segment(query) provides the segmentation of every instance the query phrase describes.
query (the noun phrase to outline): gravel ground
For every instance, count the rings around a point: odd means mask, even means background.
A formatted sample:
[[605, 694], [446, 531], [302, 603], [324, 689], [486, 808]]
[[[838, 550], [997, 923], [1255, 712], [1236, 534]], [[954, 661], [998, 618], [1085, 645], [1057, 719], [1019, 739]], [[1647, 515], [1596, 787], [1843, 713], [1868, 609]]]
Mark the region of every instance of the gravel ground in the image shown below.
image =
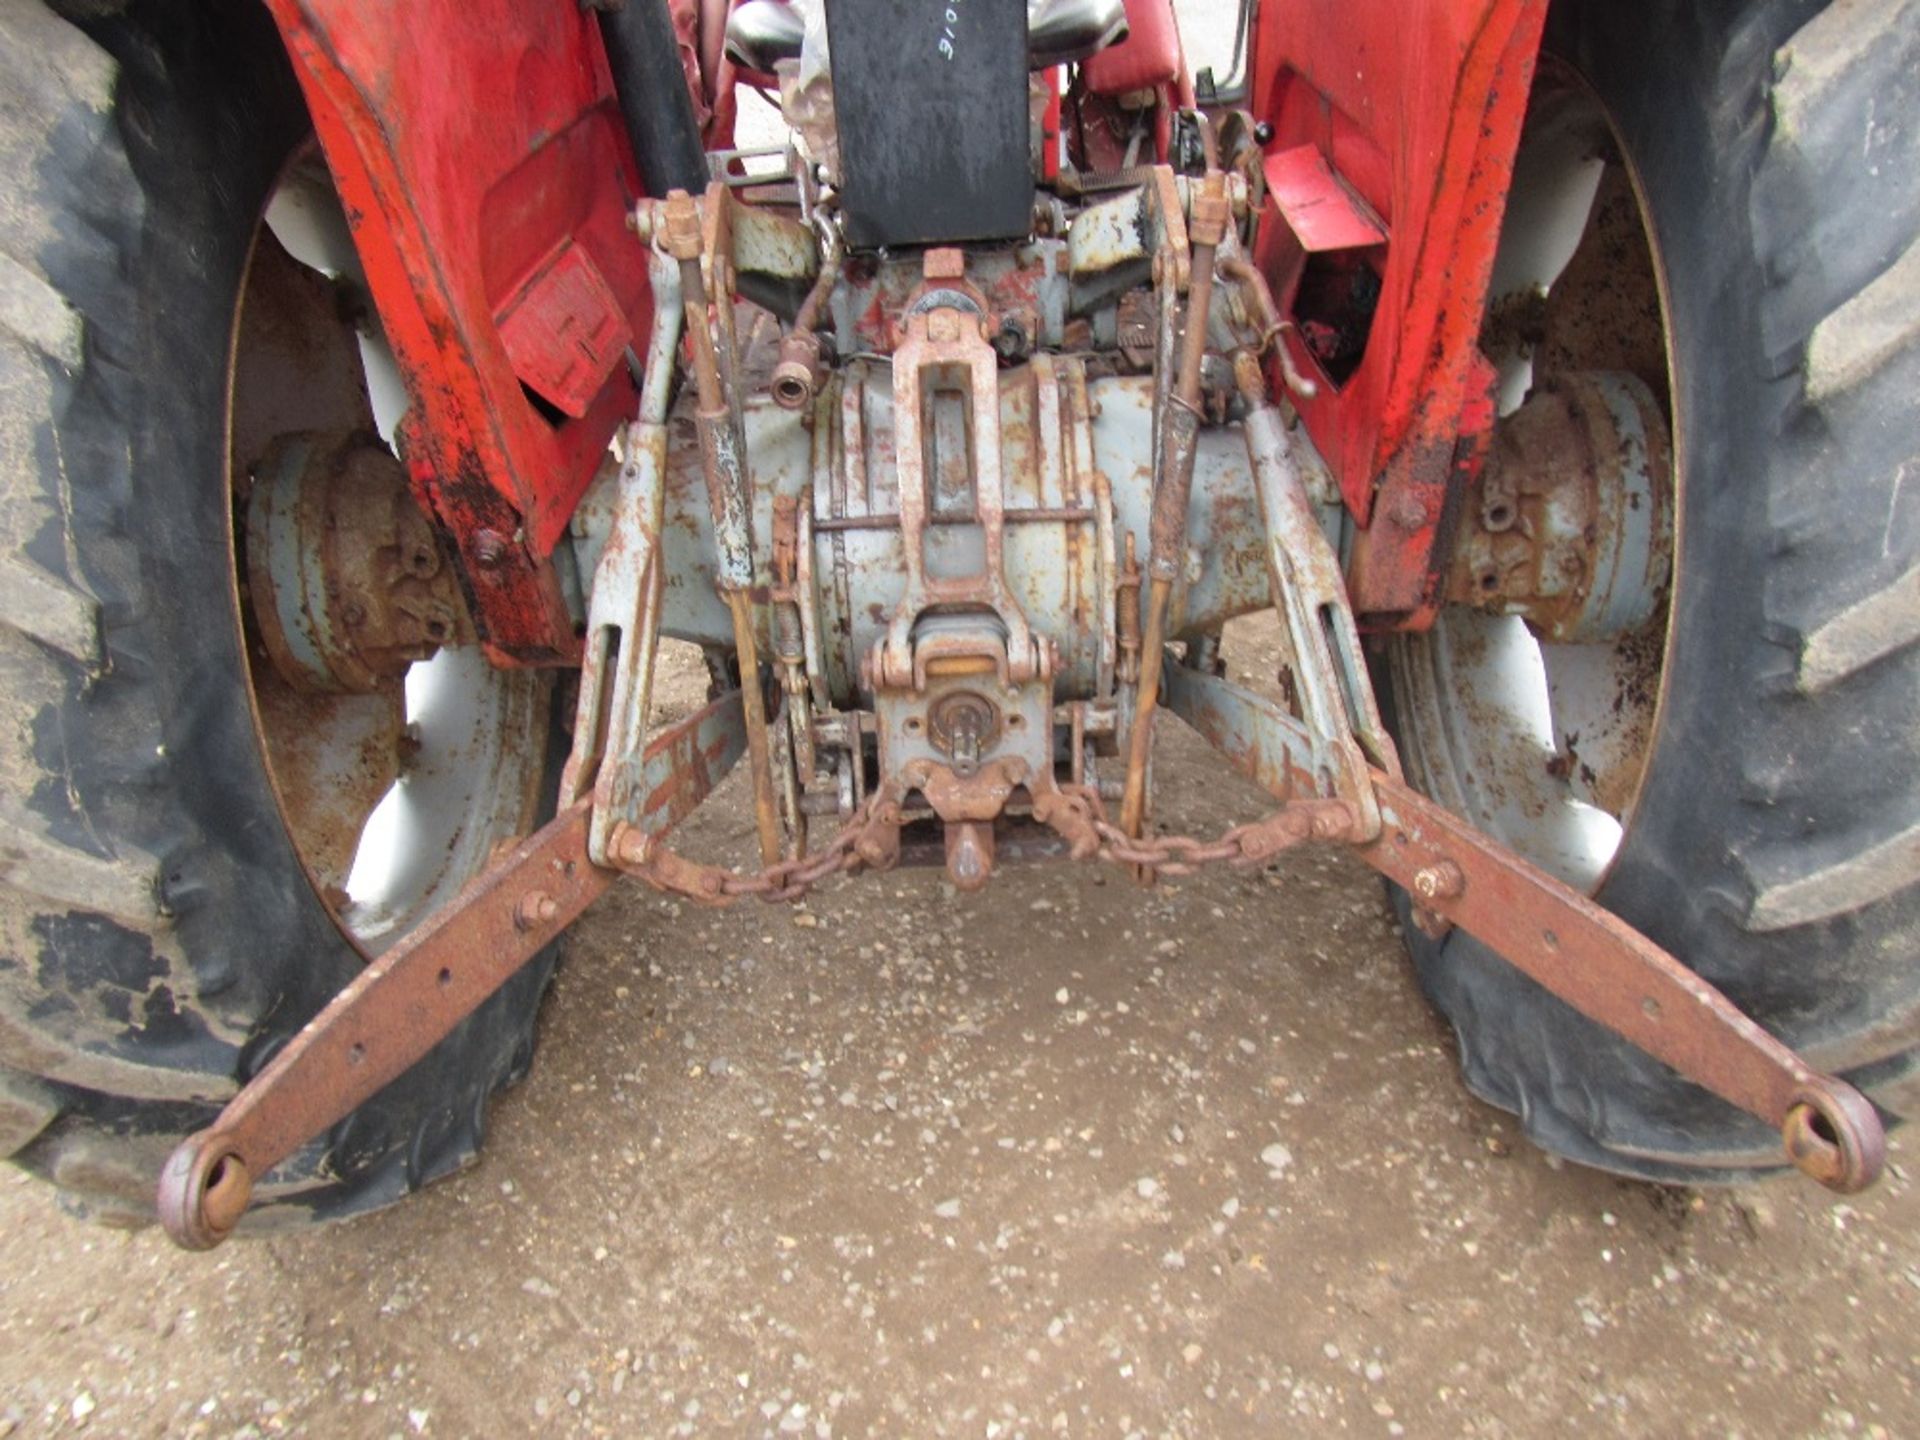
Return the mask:
[[[1376, 880], [1344, 856], [1296, 853], [1268, 872], [1215, 872], [1148, 891], [1096, 867], [1011, 871], [968, 898], [925, 869], [833, 884], [800, 909], [691, 910], [630, 886], [584, 920], [543, 1017], [543, 1049], [529, 1082], [497, 1104], [483, 1164], [393, 1210], [343, 1226], [184, 1255], [151, 1230], [129, 1235], [78, 1224], [23, 1175], [0, 1181], [0, 1435], [561, 1435], [1537, 1434], [1574, 1427], [1637, 1435], [1896, 1435], [1920, 1432], [1920, 1216], [1896, 1136], [1893, 1173], [1873, 1195], [1842, 1203], [1791, 1177], [1738, 1193], [1649, 1188], [1551, 1162], [1460, 1087], [1445, 1030], [1417, 995]], [[1159, 758], [1169, 824], [1205, 832], [1257, 810], [1260, 797], [1220, 772], [1196, 737], [1170, 725]], [[752, 844], [737, 776], [687, 832], [689, 850], [745, 860]], [[1233, 653], [1253, 667], [1272, 641], [1257, 631]]]
[[[1649, 1188], [1551, 1162], [1460, 1087], [1447, 1033], [1419, 998], [1376, 880], [1342, 856], [1295, 854], [1269, 871], [1214, 873], [1147, 891], [1094, 868], [1009, 871], [978, 897], [957, 896], [928, 870], [834, 884], [797, 910], [695, 911], [627, 886], [582, 922], [543, 1016], [542, 1051], [529, 1082], [497, 1104], [483, 1164], [392, 1211], [343, 1226], [184, 1255], [152, 1230], [131, 1234], [78, 1225], [23, 1174], [0, 1177], [0, 1437], [65, 1434], [225, 1436], [1208, 1434], [1886, 1436], [1920, 1433], [1920, 1209], [1895, 1136], [1891, 1175], [1873, 1195], [1842, 1203], [1791, 1177], [1738, 1193]], [[1261, 797], [1221, 774], [1194, 736], [1170, 725], [1157, 760], [1170, 824], [1205, 832], [1258, 811]], [[689, 850], [745, 863], [752, 843], [737, 778], [687, 831]], [[1265, 674], [1274, 638], [1256, 625], [1239, 637], [1238, 665]], [[1224, 4], [1189, 49], [1225, 71]]]

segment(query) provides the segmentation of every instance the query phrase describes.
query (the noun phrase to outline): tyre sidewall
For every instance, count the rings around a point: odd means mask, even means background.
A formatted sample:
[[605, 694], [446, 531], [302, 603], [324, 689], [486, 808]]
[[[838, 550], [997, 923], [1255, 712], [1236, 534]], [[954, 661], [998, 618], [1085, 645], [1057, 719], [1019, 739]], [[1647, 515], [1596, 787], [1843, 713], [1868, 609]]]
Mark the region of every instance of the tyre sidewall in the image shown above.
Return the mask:
[[[239, 613], [228, 470], [228, 362], [252, 238], [282, 167], [311, 130], [298, 87], [264, 6], [199, 2], [138, 6], [84, 27], [121, 65], [116, 114], [127, 157], [144, 199], [132, 264], [85, 304], [89, 349], [84, 392], [60, 427], [75, 443], [72, 541], [79, 569], [102, 604], [106, 674], [78, 678], [49, 723], [59, 729], [76, 806], [57, 823], [86, 826], [156, 857], [157, 906], [167, 945], [191, 971], [156, 988], [119, 1041], [132, 1060], [244, 1083], [364, 966], [364, 959], [314, 892], [278, 808], [256, 727]], [[377, 1206], [466, 1160], [479, 1140], [487, 1097], [526, 1069], [534, 1013], [554, 960], [547, 951], [413, 1069], [279, 1171], [264, 1191], [331, 1215]], [[174, 1134], [207, 1122], [213, 1112], [116, 1096], [70, 1096], [70, 1108], [118, 1134]], [[547, 805], [559, 767], [549, 752]], [[89, 407], [118, 422], [88, 425]], [[114, 454], [114, 433], [131, 440]]]
[[[1660, 710], [1649, 768], [1616, 861], [1597, 898], [1708, 979], [1767, 1027], [1804, 1046], [1850, 1023], [1875, 1002], [1870, 977], [1847, 973], [1844, 951], [1862, 941], [1845, 923], [1819, 933], [1753, 934], [1743, 926], [1753, 887], [1740, 862], [1741, 847], [1792, 837], [1807, 817], [1765, 805], [1754, 777], [1789, 771], [1806, 748], [1831, 744], [1778, 702], [1792, 687], [1793, 641], [1768, 620], [1769, 566], [1778, 547], [1769, 478], [1791, 466], [1803, 386], [1798, 351], [1769, 356], [1761, 309], [1772, 278], [1754, 237], [1751, 182], [1770, 137], [1769, 90], [1776, 51], [1821, 5], [1657, 2], [1626, 7], [1601, 0], [1562, 1], [1550, 18], [1547, 46], [1591, 83], [1613, 116], [1652, 226], [1669, 329], [1677, 461], [1682, 478], [1675, 591]], [[1459, 1031], [1464, 1068], [1474, 1090], [1523, 1116], [1537, 1140], [1575, 1159], [1652, 1178], [1704, 1179], [1779, 1159], [1779, 1137], [1548, 995], [1471, 937], [1456, 931], [1439, 946], [1406, 927], [1423, 985]]]

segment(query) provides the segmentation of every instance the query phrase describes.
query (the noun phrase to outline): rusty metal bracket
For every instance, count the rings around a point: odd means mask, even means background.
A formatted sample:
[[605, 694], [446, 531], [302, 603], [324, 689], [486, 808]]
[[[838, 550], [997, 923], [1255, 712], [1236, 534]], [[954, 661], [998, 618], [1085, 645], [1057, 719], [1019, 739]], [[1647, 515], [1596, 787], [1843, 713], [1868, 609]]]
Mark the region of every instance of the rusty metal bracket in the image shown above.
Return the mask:
[[[595, 865], [588, 856], [589, 803], [579, 799], [481, 875], [455, 900], [374, 960], [313, 1019], [230, 1101], [213, 1125], [189, 1137], [172, 1153], [161, 1175], [157, 1200], [162, 1225], [176, 1242], [189, 1249], [208, 1249], [225, 1239], [246, 1209], [255, 1186], [272, 1168], [346, 1116], [414, 1064], [573, 922], [615, 877], [615, 871]], [[650, 741], [641, 762], [646, 802], [640, 825], [657, 836], [691, 813], [745, 747], [742, 707], [736, 690]]]
[[[1787, 1160], [1825, 1186], [1848, 1194], [1870, 1185], [1884, 1165], [1885, 1137], [1877, 1111], [1856, 1089], [1813, 1068], [1738, 1009], [1731, 1000], [1633, 927], [1486, 837], [1394, 776], [1374, 768], [1367, 776], [1380, 821], [1372, 836], [1349, 835], [1359, 857], [1414, 895], [1419, 905], [1476, 936], [1552, 994], [1717, 1096], [1780, 1129]], [[1217, 677], [1170, 664], [1168, 705], [1223, 751], [1231, 763], [1282, 800], [1314, 785], [1314, 740], [1304, 725], [1273, 703]]]
[[[963, 289], [964, 259], [959, 251], [937, 248], [926, 255], [923, 291], [903, 321], [903, 337], [893, 353], [892, 377], [899, 520], [907, 587], [869, 661], [872, 688], [924, 691], [931, 648], [915, 630], [925, 613], [942, 607], [990, 610], [1005, 634], [996, 643], [1004, 655], [1004, 682], [1017, 685], [1050, 675], [1052, 656], [1045, 638], [1036, 636], [1005, 578], [1005, 509], [998, 358], [984, 331], [984, 318]], [[928, 471], [932, 467], [965, 471], [982, 552], [974, 562], [943, 573], [929, 558], [940, 477]], [[950, 402], [961, 424], [957, 433], [928, 422], [941, 397]]]
[[569, 808], [476, 880], [461, 897], [374, 960], [312, 1020], [230, 1101], [213, 1125], [187, 1138], [170, 1156], [160, 1178], [157, 1200], [161, 1222], [174, 1241], [189, 1249], [209, 1249], [226, 1238], [245, 1211], [254, 1187], [273, 1167], [348, 1114], [413, 1065], [546, 946], [605, 889], [613, 874], [591, 864], [586, 855], [587, 810], [581, 803]]
[[648, 255], [655, 305], [638, 418], [627, 430], [612, 528], [595, 568], [589, 599], [573, 745], [561, 780], [561, 805], [593, 799], [587, 851], [596, 864], [608, 865], [609, 838], [615, 824], [636, 819], [642, 802], [642, 754], [649, 715], [664, 582], [661, 545], [668, 438], [666, 421], [676, 352], [683, 325], [684, 304], [679, 263], [656, 250]]
[[1368, 762], [1397, 774], [1398, 758], [1379, 716], [1339, 560], [1320, 526], [1278, 409], [1268, 402], [1256, 372], [1244, 430], [1268, 543], [1275, 602], [1287, 630], [1296, 665], [1309, 775], [1318, 793], [1338, 796], [1356, 807], [1364, 836], [1376, 834], [1380, 823], [1373, 787], [1368, 780]]

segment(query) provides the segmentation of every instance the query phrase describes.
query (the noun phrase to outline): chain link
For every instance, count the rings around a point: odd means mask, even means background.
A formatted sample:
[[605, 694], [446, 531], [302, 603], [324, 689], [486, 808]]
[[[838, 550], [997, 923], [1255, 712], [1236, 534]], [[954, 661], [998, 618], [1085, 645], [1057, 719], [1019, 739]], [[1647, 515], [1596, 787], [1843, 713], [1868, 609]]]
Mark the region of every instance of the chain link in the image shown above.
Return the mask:
[[643, 859], [623, 863], [623, 869], [665, 892], [683, 895], [705, 905], [723, 907], [752, 896], [771, 903], [798, 901], [824, 879], [870, 862], [861, 852], [861, 841], [887, 823], [888, 809], [882, 805], [883, 797], [876, 792], [848, 820], [824, 847], [807, 856], [786, 859], [752, 873], [740, 873], [720, 866], [688, 860], [663, 846], [649, 848]]
[[857, 868], [863, 861], [855, 846], [867, 828], [867, 821], [857, 816], [837, 833], [826, 847], [809, 856], [781, 861], [752, 875], [725, 874], [720, 893], [727, 901], [754, 896], [770, 903], [799, 901], [815, 886], [830, 876]]
[[1225, 864], [1238, 869], [1266, 863], [1281, 851], [1310, 840], [1341, 840], [1351, 837], [1356, 819], [1351, 808], [1342, 800], [1316, 799], [1289, 802], [1260, 820], [1233, 825], [1214, 840], [1178, 834], [1134, 837], [1108, 820], [1101, 795], [1090, 786], [1063, 787], [1070, 797], [1085, 805], [1100, 843], [1098, 857], [1114, 864], [1144, 869], [1171, 876], [1188, 876], [1209, 865]]
[[[1133, 837], [1108, 819], [1102, 798], [1092, 786], [1060, 786], [1051, 805], [1038, 808], [1046, 823], [1068, 841], [1075, 855], [1179, 878], [1220, 863], [1239, 868], [1265, 864], [1281, 851], [1311, 840], [1339, 841], [1352, 838], [1356, 821], [1352, 807], [1337, 798], [1291, 801], [1260, 820], [1238, 824], [1211, 840], [1178, 834]], [[770, 903], [798, 901], [828, 877], [867, 866], [885, 870], [897, 857], [902, 814], [883, 792], [875, 792], [821, 850], [746, 874], [687, 859], [661, 846], [625, 869], [658, 888], [710, 906], [726, 906], [751, 896]]]

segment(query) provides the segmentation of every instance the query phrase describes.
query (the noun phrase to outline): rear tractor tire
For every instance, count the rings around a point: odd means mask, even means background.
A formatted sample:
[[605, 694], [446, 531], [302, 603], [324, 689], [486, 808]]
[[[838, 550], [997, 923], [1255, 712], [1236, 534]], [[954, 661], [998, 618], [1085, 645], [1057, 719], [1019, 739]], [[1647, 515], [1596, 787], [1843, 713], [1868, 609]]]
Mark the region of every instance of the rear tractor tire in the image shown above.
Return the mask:
[[[1431, 634], [1394, 642], [1384, 695], [1412, 781], [1543, 865], [1566, 874], [1705, 977], [1815, 1065], [1852, 1081], [1893, 1120], [1920, 1112], [1920, 435], [1920, 245], [1920, 4], [1561, 0], [1551, 12], [1529, 129], [1542, 117], [1544, 86], [1585, 87], [1611, 130], [1587, 241], [1541, 295], [1531, 374], [1573, 367], [1627, 372], [1660, 400], [1671, 423], [1676, 546], [1666, 604], [1640, 633], [1642, 686], [1594, 690], [1595, 647], [1548, 644], [1513, 617], [1447, 610]], [[1456, 1030], [1470, 1088], [1518, 1116], [1543, 1147], [1592, 1166], [1661, 1181], [1734, 1180], [1781, 1165], [1780, 1137], [1568, 1009], [1462, 932], [1436, 944], [1407, 927], [1423, 986]], [[1603, 732], [1619, 752], [1621, 711], [1639, 703], [1648, 713], [1608, 787], [1583, 774]], [[1618, 216], [1639, 212], [1646, 290], [1638, 303]], [[1522, 227], [1529, 203], [1517, 179], [1507, 229]]]
[[[532, 829], [551, 805], [550, 682], [490, 669], [472, 647], [445, 650], [360, 694], [311, 693], [291, 683], [268, 653], [257, 608], [261, 555], [248, 555], [249, 487], [305, 433], [345, 426], [376, 464], [393, 465], [375, 437], [361, 337], [342, 319], [350, 273], [297, 263], [274, 230], [270, 202], [290, 185], [330, 197], [297, 87], [264, 7], [224, 0], [89, 7], [78, 25], [33, 0], [0, 0], [0, 158], [11, 194], [0, 212], [0, 869], [0, 1154], [53, 1182], [70, 1208], [107, 1220], [148, 1221], [160, 1164], [379, 950], [462, 884], [501, 839]], [[525, 970], [414, 1069], [266, 1178], [243, 1231], [365, 1211], [460, 1165], [475, 1153], [489, 1096], [525, 1068], [551, 955]], [[379, 800], [401, 832], [384, 870], [361, 837]], [[440, 756], [458, 750], [488, 791], [451, 790]]]

